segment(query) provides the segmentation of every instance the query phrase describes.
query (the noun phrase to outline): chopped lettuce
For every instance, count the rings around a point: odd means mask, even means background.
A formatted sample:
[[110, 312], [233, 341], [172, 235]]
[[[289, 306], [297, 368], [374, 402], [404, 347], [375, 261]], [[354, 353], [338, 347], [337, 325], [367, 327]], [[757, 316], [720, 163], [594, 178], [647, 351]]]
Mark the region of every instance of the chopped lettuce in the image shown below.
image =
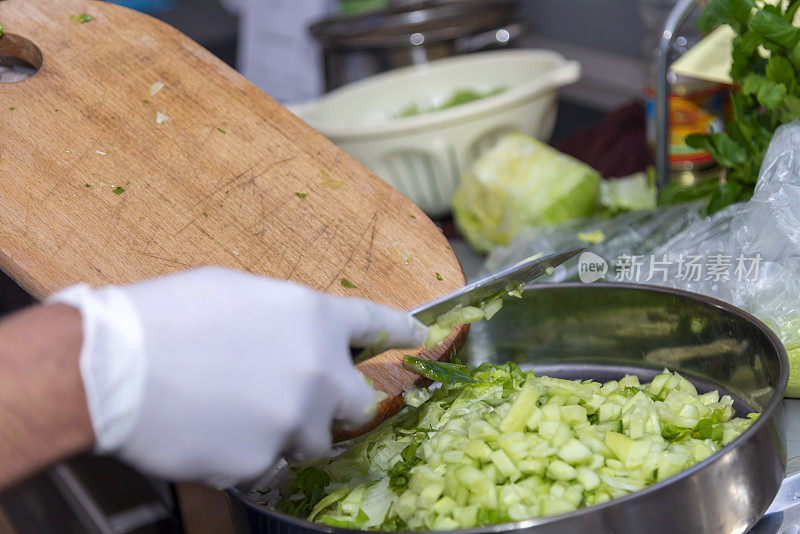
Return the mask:
[[610, 215], [614, 215], [625, 212], [654, 209], [656, 207], [657, 191], [654, 182], [654, 177], [645, 172], [639, 172], [624, 177], [608, 179], [601, 182], [599, 202], [603, 213]]
[[464, 104], [502, 93], [508, 89], [504, 86], [500, 86], [484, 92], [470, 88], [466, 88], [458, 89], [442, 102], [435, 105], [426, 105], [413, 102], [407, 105], [396, 114], [396, 118], [405, 118], [447, 109]]
[[590, 232], [580, 232], [576, 235], [580, 241], [591, 244], [597, 244], [601, 243], [605, 240], [606, 236], [599, 228], [595, 230]]
[[[370, 530], [452, 530], [558, 514], [625, 495], [673, 475], [710, 456], [745, 431], [759, 415], [733, 418], [733, 399], [714, 390], [700, 395], [688, 380], [666, 369], [649, 384], [641, 384], [635, 375], [608, 382], [565, 380], [526, 373], [512, 363], [499, 366], [484, 364], [476, 368], [455, 364], [427, 362], [418, 370], [430, 378], [443, 381], [442, 386], [429, 392], [421, 404], [418, 398], [395, 417], [355, 440], [345, 452], [298, 471], [278, 506], [282, 511], [331, 525]], [[411, 365], [425, 362], [413, 357]]]
[[295, 470], [278, 508], [303, 518], [335, 526], [391, 531], [460, 529], [559, 514], [619, 497], [671, 476], [710, 456], [750, 427], [759, 414], [735, 418], [731, 398], [712, 391], [699, 395], [693, 385], [679, 374], [665, 370], [647, 385], [632, 375], [604, 383], [537, 376], [510, 363], [499, 366], [484, 364], [476, 368], [458, 364], [430, 362], [408, 357], [407, 363], [429, 378], [442, 381], [442, 386], [423, 395], [414, 390], [407, 396], [412, 402], [398, 415], [352, 441], [344, 453]]
[[[483, 300], [475, 306], [465, 306], [458, 304], [446, 312], [438, 316], [433, 324], [429, 326], [429, 331], [425, 346], [431, 348], [439, 344], [450, 335], [454, 327], [479, 321], [483, 319], [490, 320], [502, 308], [504, 295], [521, 298], [525, 287], [525, 283], [517, 283], [509, 282], [502, 291]], [[539, 253], [519, 263], [524, 263], [543, 255]]]

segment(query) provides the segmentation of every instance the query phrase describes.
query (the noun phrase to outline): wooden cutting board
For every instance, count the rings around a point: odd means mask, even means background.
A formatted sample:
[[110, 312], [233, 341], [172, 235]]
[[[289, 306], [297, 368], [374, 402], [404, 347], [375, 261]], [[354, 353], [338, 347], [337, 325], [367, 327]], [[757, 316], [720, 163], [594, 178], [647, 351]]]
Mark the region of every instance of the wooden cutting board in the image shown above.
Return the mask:
[[[38, 299], [78, 281], [93, 285], [122, 284], [202, 265], [220, 265], [298, 282], [333, 294], [362, 297], [405, 310], [464, 285], [462, 269], [439, 229], [407, 199], [200, 46], [175, 29], [148, 16], [107, 3], [84, 0], [9, 0], [0, 2], [0, 20], [6, 31], [0, 39], [0, 53], [18, 56], [42, 68], [26, 81], [0, 85], [0, 268]], [[400, 408], [402, 388], [419, 377], [401, 367], [403, 351], [389, 351], [362, 364], [361, 368], [389, 398], [379, 409], [377, 420]], [[462, 327], [437, 349], [411, 353], [439, 359], [461, 345], [468, 329]], [[159, 81], [165, 85], [156, 95], [149, 94], [148, 87]], [[94, 18], [88, 22], [77, 21], [84, 12]], [[157, 111], [170, 119], [157, 125]], [[357, 287], [344, 287], [343, 279]]]

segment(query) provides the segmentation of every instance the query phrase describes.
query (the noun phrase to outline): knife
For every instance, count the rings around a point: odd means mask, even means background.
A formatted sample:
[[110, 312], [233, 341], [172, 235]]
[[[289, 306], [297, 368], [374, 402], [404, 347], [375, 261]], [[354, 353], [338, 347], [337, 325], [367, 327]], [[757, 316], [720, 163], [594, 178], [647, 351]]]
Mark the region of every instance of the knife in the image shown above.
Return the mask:
[[487, 299], [494, 297], [507, 291], [511, 288], [523, 286], [546, 273], [548, 269], [557, 267], [584, 250], [583, 247], [570, 250], [550, 255], [530, 258], [494, 274], [487, 276], [469, 284], [454, 292], [431, 301], [416, 308], [410, 312], [414, 317], [427, 326], [433, 325], [439, 316], [451, 310], [456, 306], [477, 306]]
[[[578, 248], [567, 251], [546, 256], [537, 256], [524, 260], [513, 266], [469, 284], [456, 291], [426, 303], [409, 312], [413, 316], [427, 326], [434, 324], [439, 316], [451, 310], [458, 305], [467, 306], [471, 305], [476, 306], [481, 304], [485, 300], [506, 292], [511, 289], [523, 286], [546, 273], [548, 269], [557, 267], [585, 249]], [[385, 350], [374, 347], [367, 347], [360, 351], [351, 348], [354, 363], [359, 363]]]

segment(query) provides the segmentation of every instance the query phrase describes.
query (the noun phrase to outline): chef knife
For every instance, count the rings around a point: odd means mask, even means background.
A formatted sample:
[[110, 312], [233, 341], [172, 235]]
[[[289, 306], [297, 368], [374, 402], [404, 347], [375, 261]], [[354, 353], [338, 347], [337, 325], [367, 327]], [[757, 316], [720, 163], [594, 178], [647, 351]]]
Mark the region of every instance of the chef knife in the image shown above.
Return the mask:
[[[428, 302], [410, 311], [411, 315], [427, 326], [433, 325], [439, 316], [452, 310], [457, 306], [478, 306], [488, 299], [496, 297], [516, 288], [521, 287], [543, 275], [549, 270], [555, 268], [581, 252], [585, 248], [579, 248], [545, 256], [535, 256], [520, 262], [508, 268], [475, 281], [451, 293]], [[353, 349], [352, 353], [354, 362], [358, 363], [368, 359], [383, 350], [375, 347], [368, 347], [360, 351]]]
[[480, 279], [465, 286], [460, 289], [415, 308], [410, 313], [421, 322], [427, 326], [434, 324], [437, 318], [457, 306], [478, 306], [487, 299], [495, 297], [513, 288], [523, 286], [543, 275], [549, 270], [555, 268], [581, 252], [585, 248], [578, 248], [546, 256], [535, 256], [503, 270]]

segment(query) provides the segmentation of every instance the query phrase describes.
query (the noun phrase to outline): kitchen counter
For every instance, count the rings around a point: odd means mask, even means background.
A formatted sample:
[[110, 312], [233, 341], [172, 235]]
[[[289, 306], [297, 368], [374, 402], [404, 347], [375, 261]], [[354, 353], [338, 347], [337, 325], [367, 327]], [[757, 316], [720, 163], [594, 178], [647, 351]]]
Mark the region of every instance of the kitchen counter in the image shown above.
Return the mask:
[[784, 411], [786, 427], [787, 449], [787, 457], [789, 460], [789, 465], [787, 469], [787, 474], [800, 470], [800, 399], [786, 399], [784, 402]]

